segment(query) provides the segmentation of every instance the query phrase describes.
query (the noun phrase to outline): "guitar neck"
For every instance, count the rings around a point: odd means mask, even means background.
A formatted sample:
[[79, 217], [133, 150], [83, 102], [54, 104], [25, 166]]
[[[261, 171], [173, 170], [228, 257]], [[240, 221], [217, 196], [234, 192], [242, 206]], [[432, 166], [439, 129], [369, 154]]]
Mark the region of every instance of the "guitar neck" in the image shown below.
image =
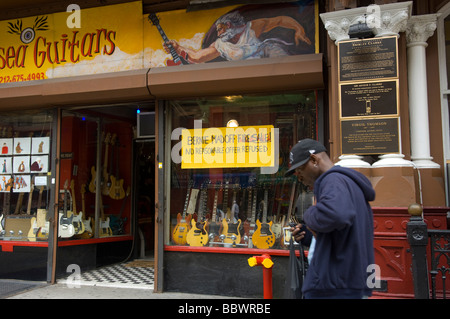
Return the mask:
[[216, 190], [215, 193], [213, 208], [213, 211], [211, 219], [214, 223], [216, 220], [217, 209], [218, 195], [218, 190]]
[[178, 61], [180, 58], [178, 54], [171, 44], [170, 45], [169, 39], [162, 28], [159, 23], [154, 25], [156, 26], [156, 27], [166, 45], [169, 49], [174, 61]]
[[268, 201], [268, 189], [266, 189], [264, 195], [264, 203], [263, 212], [262, 223], [267, 223], [267, 219]]

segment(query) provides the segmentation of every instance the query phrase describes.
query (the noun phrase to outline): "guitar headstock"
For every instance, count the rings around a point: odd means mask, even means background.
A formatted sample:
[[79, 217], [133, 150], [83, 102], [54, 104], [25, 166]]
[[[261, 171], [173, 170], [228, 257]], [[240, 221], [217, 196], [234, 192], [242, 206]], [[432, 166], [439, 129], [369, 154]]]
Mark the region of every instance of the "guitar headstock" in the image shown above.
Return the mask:
[[148, 17], [148, 19], [152, 24], [156, 26], [159, 25], [159, 19], [156, 14], [152, 13], [150, 13]]
[[69, 186], [69, 182], [68, 179], [66, 179], [64, 185], [64, 190], [68, 191], [67, 190]]

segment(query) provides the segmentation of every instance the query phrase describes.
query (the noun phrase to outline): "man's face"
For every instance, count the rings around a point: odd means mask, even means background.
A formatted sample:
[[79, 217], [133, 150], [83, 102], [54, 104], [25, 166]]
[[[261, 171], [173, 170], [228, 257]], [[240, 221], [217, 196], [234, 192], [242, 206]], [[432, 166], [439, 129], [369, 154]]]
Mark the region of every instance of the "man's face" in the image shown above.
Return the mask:
[[224, 23], [226, 24], [220, 23], [216, 26], [216, 28], [218, 37], [222, 39], [222, 41], [227, 42], [231, 40], [236, 34], [237, 33], [235, 29], [231, 27], [230, 23]]
[[296, 175], [299, 181], [310, 188], [311, 189], [313, 189], [314, 183], [318, 176], [317, 170], [317, 166], [314, 166], [313, 159], [310, 158], [305, 164], [295, 169], [295, 171], [294, 175]]

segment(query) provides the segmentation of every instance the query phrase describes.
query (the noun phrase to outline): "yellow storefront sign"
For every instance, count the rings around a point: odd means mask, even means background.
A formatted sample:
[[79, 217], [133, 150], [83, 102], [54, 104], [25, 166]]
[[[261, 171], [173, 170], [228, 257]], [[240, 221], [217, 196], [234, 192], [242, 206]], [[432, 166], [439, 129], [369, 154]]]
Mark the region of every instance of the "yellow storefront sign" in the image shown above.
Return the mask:
[[79, 27], [75, 27], [68, 21], [72, 12], [65, 12], [22, 18], [0, 22], [0, 83], [18, 82], [72, 76], [120, 71], [143, 68], [143, 34], [142, 25], [143, 21], [141, 0], [129, 3], [85, 9], [80, 9], [78, 17]]
[[275, 165], [275, 128], [271, 125], [264, 126], [247, 126], [232, 128], [230, 127], [182, 130], [181, 159], [181, 165], [183, 169], [202, 168], [228, 168], [251, 167], [271, 167]]

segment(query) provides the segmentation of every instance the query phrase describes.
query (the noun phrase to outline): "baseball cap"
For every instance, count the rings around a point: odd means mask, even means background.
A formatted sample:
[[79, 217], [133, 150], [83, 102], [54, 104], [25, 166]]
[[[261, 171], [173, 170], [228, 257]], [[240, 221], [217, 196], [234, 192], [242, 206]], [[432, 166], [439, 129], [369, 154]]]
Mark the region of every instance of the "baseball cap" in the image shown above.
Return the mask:
[[285, 174], [286, 178], [294, 173], [295, 169], [303, 165], [310, 159], [310, 155], [328, 151], [327, 150], [324, 145], [317, 141], [312, 139], [304, 139], [299, 141], [296, 145], [293, 146], [290, 152], [289, 160], [290, 166], [289, 170]]

